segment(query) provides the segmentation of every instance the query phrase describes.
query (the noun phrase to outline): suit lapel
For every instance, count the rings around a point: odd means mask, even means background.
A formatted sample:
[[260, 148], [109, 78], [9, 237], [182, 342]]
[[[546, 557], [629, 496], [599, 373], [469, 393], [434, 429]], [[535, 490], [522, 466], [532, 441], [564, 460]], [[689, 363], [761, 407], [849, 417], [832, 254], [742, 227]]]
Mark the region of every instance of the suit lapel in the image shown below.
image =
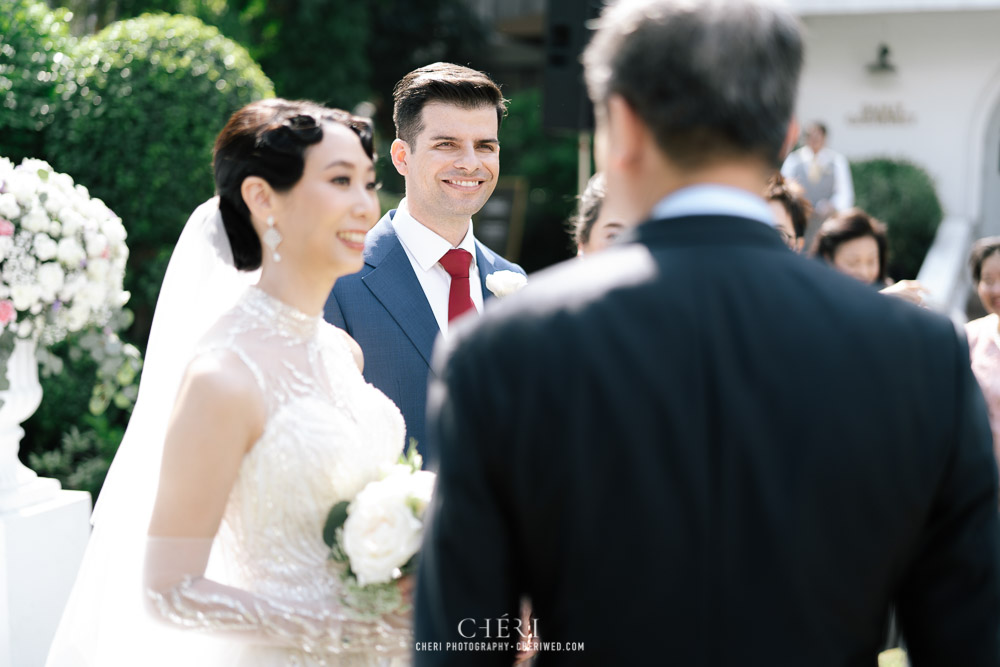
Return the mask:
[[370, 232], [366, 240], [368, 247], [365, 253], [365, 261], [373, 268], [360, 279], [409, 338], [429, 366], [434, 342], [439, 332], [436, 320], [408, 257], [391, 224], [391, 219], [394, 212], [390, 210]]
[[495, 255], [477, 240], [475, 241], [477, 258], [477, 264], [484, 302], [495, 297], [486, 287], [486, 277], [495, 271]]

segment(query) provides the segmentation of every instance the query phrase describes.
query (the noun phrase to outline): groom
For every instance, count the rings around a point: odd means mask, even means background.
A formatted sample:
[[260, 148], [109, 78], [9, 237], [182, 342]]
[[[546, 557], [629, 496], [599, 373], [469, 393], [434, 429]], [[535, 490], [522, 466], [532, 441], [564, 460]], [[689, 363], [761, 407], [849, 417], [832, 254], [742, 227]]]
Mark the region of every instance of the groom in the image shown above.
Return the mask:
[[[508, 665], [528, 631], [539, 631], [539, 665], [818, 666], [876, 665], [890, 603], [895, 605], [913, 665], [995, 667], [1000, 664], [1000, 536], [996, 464], [983, 400], [970, 369], [967, 344], [949, 320], [887, 297], [787, 249], [775, 229], [768, 205], [758, 196], [791, 140], [789, 128], [803, 55], [799, 23], [770, 0], [621, 0], [607, 7], [583, 60], [598, 123], [598, 160], [607, 178], [607, 197], [640, 224], [633, 239], [586, 261], [554, 268], [439, 346], [429, 402], [430, 443], [440, 451], [437, 485], [420, 561], [415, 606], [416, 665]], [[528, 628], [517, 622], [519, 598], [531, 598], [536, 620]]]
[[488, 249], [473, 237], [471, 216], [479, 211], [494, 191], [499, 173], [499, 127], [507, 105], [497, 84], [480, 71], [448, 63], [435, 63], [410, 72], [394, 87], [394, 115], [397, 137], [389, 148], [394, 167], [405, 179], [405, 196], [397, 208], [388, 212], [365, 237], [364, 268], [358, 273], [338, 280], [325, 307], [325, 319], [348, 332], [360, 345], [364, 354], [364, 377], [396, 403], [405, 418], [408, 437], [415, 438], [426, 462], [428, 452], [424, 434], [427, 384], [433, 343], [440, 333], [447, 336], [451, 320], [471, 311], [481, 312], [491, 294], [486, 288], [486, 276], [499, 270], [524, 272]]

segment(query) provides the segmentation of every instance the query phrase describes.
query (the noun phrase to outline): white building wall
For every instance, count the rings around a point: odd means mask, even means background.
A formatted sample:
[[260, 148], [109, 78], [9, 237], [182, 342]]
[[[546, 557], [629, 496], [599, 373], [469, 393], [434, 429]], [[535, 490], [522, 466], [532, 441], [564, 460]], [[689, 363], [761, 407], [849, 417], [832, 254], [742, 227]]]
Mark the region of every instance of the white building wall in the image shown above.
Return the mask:
[[[804, 123], [814, 119], [825, 121], [830, 131], [829, 145], [854, 160], [880, 156], [909, 159], [928, 170], [936, 184], [946, 215], [978, 219], [981, 206], [986, 125], [1000, 101], [1000, 10], [977, 11], [822, 15], [803, 15], [807, 30], [806, 60], [797, 114]], [[888, 44], [896, 73], [870, 73], [867, 66], [876, 60], [879, 44]]]

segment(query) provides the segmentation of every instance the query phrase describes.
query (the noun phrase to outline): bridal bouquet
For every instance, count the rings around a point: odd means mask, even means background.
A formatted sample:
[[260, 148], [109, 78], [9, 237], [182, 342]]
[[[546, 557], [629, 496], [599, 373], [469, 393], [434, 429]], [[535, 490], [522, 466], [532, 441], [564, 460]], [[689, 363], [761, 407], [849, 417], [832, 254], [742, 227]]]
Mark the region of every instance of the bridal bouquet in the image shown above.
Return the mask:
[[89, 326], [104, 326], [127, 301], [130, 295], [122, 287], [128, 252], [125, 229], [121, 221], [100, 199], [90, 197], [86, 187], [74, 183], [70, 176], [55, 172], [47, 162], [28, 158], [16, 167], [7, 158], [0, 158], [0, 330], [5, 347], [13, 348], [13, 338], [33, 339], [47, 346]]
[[324, 540], [331, 549], [330, 558], [344, 566], [343, 575], [345, 604], [360, 616], [373, 617], [397, 609], [402, 601], [395, 580], [412, 571], [415, 557], [421, 545], [424, 515], [431, 499], [435, 480], [434, 473], [421, 470], [422, 461], [412, 442], [407, 452], [380, 480], [370, 482], [350, 501], [341, 501], [330, 510], [324, 530]]

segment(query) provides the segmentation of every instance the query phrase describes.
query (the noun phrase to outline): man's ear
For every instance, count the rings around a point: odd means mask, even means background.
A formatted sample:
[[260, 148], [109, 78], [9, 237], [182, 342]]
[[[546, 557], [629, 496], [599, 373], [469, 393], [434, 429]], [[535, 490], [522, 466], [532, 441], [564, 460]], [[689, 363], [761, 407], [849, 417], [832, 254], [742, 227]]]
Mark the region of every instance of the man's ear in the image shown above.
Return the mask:
[[274, 192], [269, 183], [259, 176], [248, 176], [242, 182], [240, 192], [251, 214], [251, 220], [262, 222], [269, 216], [274, 214], [275, 203], [274, 198]]
[[779, 157], [783, 161], [793, 149], [798, 139], [800, 132], [800, 126], [796, 116], [792, 116], [789, 123]]
[[392, 143], [390, 147], [390, 154], [392, 162], [397, 171], [401, 175], [406, 176], [408, 172], [408, 164], [407, 162], [410, 150], [408, 143], [398, 138], [396, 138]]
[[647, 129], [629, 103], [619, 95], [612, 95], [607, 101], [607, 126], [606, 143], [601, 149], [608, 167], [626, 172], [642, 161], [644, 153], [648, 148], [649, 135]]

